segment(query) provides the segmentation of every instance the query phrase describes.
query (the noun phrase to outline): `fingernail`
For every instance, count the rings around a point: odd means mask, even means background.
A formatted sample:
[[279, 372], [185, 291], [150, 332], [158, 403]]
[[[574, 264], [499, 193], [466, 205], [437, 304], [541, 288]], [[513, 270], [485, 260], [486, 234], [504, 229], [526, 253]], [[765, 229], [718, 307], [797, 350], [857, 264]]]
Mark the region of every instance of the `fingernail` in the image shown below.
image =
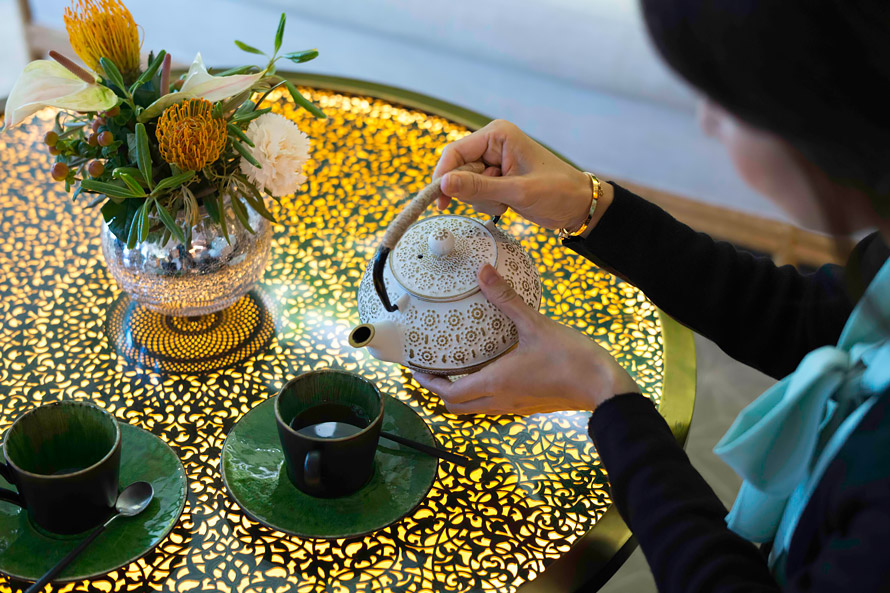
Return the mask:
[[493, 285], [499, 281], [500, 277], [494, 267], [490, 264], [485, 264], [480, 270], [479, 274], [479, 278], [480, 282], [484, 284], [489, 286]]

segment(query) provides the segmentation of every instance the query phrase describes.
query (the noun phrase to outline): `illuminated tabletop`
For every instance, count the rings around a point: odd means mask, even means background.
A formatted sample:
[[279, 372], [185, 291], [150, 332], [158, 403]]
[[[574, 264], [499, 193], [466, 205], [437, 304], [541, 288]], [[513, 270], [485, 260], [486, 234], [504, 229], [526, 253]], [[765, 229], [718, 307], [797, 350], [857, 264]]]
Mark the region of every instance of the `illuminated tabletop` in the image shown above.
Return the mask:
[[[389, 87], [318, 76], [300, 76], [301, 90], [330, 116], [318, 121], [274, 94], [276, 108], [297, 122], [313, 141], [307, 182], [297, 195], [276, 206], [272, 256], [263, 281], [232, 310], [200, 319], [162, 321], [144, 331], [163, 351], [165, 338], [180, 322], [193, 328], [184, 351], [154, 358], [154, 370], [145, 370], [123, 341], [114, 339], [115, 325], [140, 322], [104, 267], [99, 240], [100, 214], [75, 202], [48, 176], [52, 159], [40, 143], [54, 112], [43, 110], [29, 123], [0, 138], [0, 432], [31, 406], [60, 399], [89, 399], [165, 440], [182, 459], [189, 478], [189, 498], [179, 523], [161, 545], [140, 560], [98, 579], [58, 586], [63, 591], [201, 590], [206, 591], [458, 591], [571, 590], [610, 573], [628, 550], [630, 534], [611, 505], [608, 480], [585, 429], [590, 412], [494, 417], [449, 415], [439, 399], [419, 387], [407, 370], [350, 348], [347, 333], [357, 322], [356, 287], [385, 227], [411, 195], [427, 183], [443, 146], [488, 122], [486, 118], [451, 105]], [[428, 497], [412, 512], [393, 525], [358, 539], [325, 541], [290, 537], [252, 521], [229, 498], [218, 471], [221, 448], [227, 432], [247, 411], [273, 395], [287, 379], [307, 370], [336, 366], [360, 373], [421, 414], [442, 446], [483, 459], [482, 467], [471, 472], [443, 461]], [[692, 416], [695, 365], [691, 334], [656, 309], [639, 291], [559, 245], [554, 234], [507, 214], [500, 226], [523, 243], [539, 266], [544, 289], [542, 312], [599, 340], [637, 379], [683, 442]], [[0, 591], [18, 590], [23, 584], [0, 577]], [[224, 354], [211, 360], [202, 357], [208, 349]]]

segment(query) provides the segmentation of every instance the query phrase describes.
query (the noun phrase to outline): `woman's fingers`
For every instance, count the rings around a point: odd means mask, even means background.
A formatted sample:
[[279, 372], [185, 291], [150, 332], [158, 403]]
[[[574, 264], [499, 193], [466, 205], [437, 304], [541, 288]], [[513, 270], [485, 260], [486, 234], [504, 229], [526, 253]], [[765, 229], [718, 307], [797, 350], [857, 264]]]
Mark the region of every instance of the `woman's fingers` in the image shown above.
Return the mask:
[[446, 406], [450, 413], [457, 415], [472, 414], [499, 414], [503, 412], [497, 408], [497, 403], [494, 397], [490, 396], [486, 396], [464, 403], [446, 403]]
[[[490, 177], [499, 177], [502, 175], [500, 167], [490, 166], [483, 171], [482, 175]], [[493, 216], [498, 216], [503, 214], [507, 209], [507, 207], [501, 204], [489, 208], [490, 212], [483, 210], [482, 211]], [[447, 209], [451, 201], [451, 197], [448, 195], [444, 195], [438, 199], [437, 206], [439, 210], [443, 210]]]
[[507, 281], [502, 278], [495, 268], [489, 264], [485, 264], [478, 272], [478, 278], [480, 289], [489, 301], [513, 321], [521, 337], [530, 333], [534, 330], [536, 319], [542, 315], [529, 306]]
[[458, 140], [445, 147], [433, 174], [433, 180], [467, 163], [483, 160], [490, 165], [500, 165], [500, 155], [494, 160], [485, 159], [485, 156], [494, 157], [489, 148], [489, 131], [485, 128]]
[[453, 171], [445, 175], [442, 179], [442, 190], [443, 194], [473, 205], [476, 209], [491, 214], [501, 214], [513, 203], [519, 194], [517, 190], [521, 178], [484, 175], [463, 171]]
[[465, 376], [453, 381], [447, 378], [423, 373], [415, 373], [414, 377], [421, 386], [438, 395], [448, 404], [465, 403], [488, 395], [486, 385], [488, 368], [481, 371]]

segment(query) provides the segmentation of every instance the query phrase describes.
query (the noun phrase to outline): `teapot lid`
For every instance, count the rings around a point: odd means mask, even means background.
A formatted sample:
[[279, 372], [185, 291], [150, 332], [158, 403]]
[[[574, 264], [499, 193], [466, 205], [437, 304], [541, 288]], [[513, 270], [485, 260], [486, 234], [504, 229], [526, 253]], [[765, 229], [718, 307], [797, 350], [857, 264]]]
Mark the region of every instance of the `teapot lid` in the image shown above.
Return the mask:
[[454, 215], [443, 215], [424, 219], [411, 226], [397, 244], [389, 260], [390, 269], [395, 278], [408, 292], [422, 299], [433, 301], [449, 301], [462, 299], [478, 291], [477, 272], [486, 263], [496, 266], [498, 249], [495, 239], [486, 225], [475, 219]]

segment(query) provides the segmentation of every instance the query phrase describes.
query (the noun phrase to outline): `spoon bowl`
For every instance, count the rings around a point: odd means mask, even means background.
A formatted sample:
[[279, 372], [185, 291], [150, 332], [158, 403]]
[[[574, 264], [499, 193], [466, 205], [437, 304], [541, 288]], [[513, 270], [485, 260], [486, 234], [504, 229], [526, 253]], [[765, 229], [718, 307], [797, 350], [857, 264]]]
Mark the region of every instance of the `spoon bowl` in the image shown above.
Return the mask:
[[132, 517], [144, 511], [153, 498], [154, 494], [152, 485], [144, 481], [138, 481], [129, 485], [118, 495], [115, 505], [115, 513], [104, 523], [95, 529], [83, 541], [36, 582], [27, 589], [26, 593], [38, 593], [57, 575], [65, 568], [117, 518], [121, 516]]
[[146, 508], [153, 498], [154, 492], [151, 484], [143, 481], [139, 481], [131, 484], [124, 489], [118, 496], [115, 506], [117, 513], [124, 516], [134, 516], [140, 513]]

